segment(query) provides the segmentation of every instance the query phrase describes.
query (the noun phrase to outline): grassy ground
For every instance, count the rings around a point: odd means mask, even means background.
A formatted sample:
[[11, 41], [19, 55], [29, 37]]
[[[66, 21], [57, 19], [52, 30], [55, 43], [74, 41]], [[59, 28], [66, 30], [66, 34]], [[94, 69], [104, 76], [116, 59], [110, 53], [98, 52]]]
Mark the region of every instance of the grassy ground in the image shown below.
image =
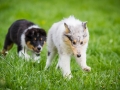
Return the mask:
[[[118, 0], [62, 0], [8, 0], [0, 0], [0, 50], [2, 50], [2, 48], [7, 30], [11, 23], [18, 19], [24, 18], [32, 21], [44, 28], [45, 28], [47, 32], [48, 30], [53, 23], [63, 19], [63, 17], [68, 17], [69, 15], [73, 15], [83, 21], [88, 21], [88, 26], [90, 34], [90, 40], [88, 49], [87, 54], [87, 62], [90, 67], [91, 65], [92, 71], [88, 73], [87, 73], [81, 70], [77, 63], [75, 62], [74, 57], [72, 57], [71, 64], [71, 68], [73, 76], [73, 78], [69, 81], [64, 79], [60, 71], [56, 71], [55, 68], [57, 62], [56, 61], [55, 59], [51, 67], [47, 72], [43, 70], [45, 65], [47, 52], [46, 45], [44, 48], [42, 52], [41, 58], [41, 62], [40, 64], [29, 62], [27, 62], [18, 58], [16, 51], [16, 47], [15, 45], [6, 57], [0, 56], [0, 90], [120, 90], [120, 1]], [[57, 59], [58, 57], [54, 58]]]

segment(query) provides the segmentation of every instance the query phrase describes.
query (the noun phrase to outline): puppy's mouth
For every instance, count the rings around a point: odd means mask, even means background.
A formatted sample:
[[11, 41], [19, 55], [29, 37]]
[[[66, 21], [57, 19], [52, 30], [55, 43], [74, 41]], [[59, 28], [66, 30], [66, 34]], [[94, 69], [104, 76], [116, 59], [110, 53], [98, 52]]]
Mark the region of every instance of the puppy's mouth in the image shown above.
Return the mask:
[[33, 51], [37, 54], [38, 54], [42, 51], [37, 49], [38, 48], [33, 48]]

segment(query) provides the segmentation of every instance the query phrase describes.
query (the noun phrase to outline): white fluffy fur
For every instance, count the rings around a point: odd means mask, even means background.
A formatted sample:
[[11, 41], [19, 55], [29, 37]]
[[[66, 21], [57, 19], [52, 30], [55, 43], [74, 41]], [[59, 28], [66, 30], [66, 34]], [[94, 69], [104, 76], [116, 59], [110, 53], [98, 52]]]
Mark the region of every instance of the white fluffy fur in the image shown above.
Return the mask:
[[[74, 16], [70, 16], [70, 17], [63, 20], [59, 22], [53, 24], [48, 33], [47, 42], [48, 48], [48, 52], [49, 50], [50, 54], [47, 58], [45, 69], [46, 69], [50, 66], [51, 62], [53, 59], [53, 58], [58, 51], [59, 57], [58, 63], [57, 66], [58, 68], [59, 66], [62, 72], [64, 77], [66, 77], [70, 79], [72, 76], [70, 68], [70, 57], [73, 53], [73, 52], [68, 45], [67, 46], [63, 39], [65, 38], [63, 38], [64, 36], [65, 28], [64, 23], [65, 23], [69, 26], [71, 26], [75, 31], [74, 27], [78, 26], [76, 25], [82, 26], [82, 22], [80, 20], [76, 19], [75, 18]], [[88, 65], [87, 67], [86, 60], [86, 50], [88, 45], [88, 41], [86, 44], [82, 46], [78, 45], [78, 52], [82, 53], [81, 54], [81, 57], [79, 58], [75, 56], [76, 58], [77, 63], [80, 65], [83, 70], [90, 71], [91, 69]], [[89, 41], [89, 36], [88, 29], [86, 29], [87, 31], [86, 30], [87, 34], [87, 38]], [[79, 27], [80, 31], [82, 28], [83, 27]], [[75, 33], [80, 34], [82, 33], [78, 33], [77, 32]]]
[[[26, 44], [25, 41], [25, 32], [29, 30], [29, 29], [36, 28], [40, 28], [40, 27], [36, 25], [31, 25], [33, 26], [28, 27], [23, 33], [21, 36], [21, 44], [23, 48], [20, 52], [19, 50], [19, 57], [22, 57], [24, 59], [25, 58], [27, 60], [31, 59], [31, 58], [27, 53], [27, 52], [29, 49]], [[39, 64], [40, 60], [39, 62], [40, 56], [36, 56], [35, 52], [32, 53], [32, 58], [35, 60], [33, 61], [38, 61]], [[40, 45], [41, 49], [42, 51], [42, 47]]]

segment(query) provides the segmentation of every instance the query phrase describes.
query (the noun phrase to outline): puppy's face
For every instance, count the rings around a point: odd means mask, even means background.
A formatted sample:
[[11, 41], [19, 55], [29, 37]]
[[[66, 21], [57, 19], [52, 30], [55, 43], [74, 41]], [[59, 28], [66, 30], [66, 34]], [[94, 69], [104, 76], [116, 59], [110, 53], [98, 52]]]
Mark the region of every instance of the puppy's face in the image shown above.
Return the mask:
[[80, 25], [74, 26], [68, 26], [65, 22], [64, 26], [65, 24], [65, 28], [66, 30], [64, 36], [65, 34], [64, 42], [65, 40], [66, 44], [68, 44], [71, 48], [75, 56], [79, 58], [80, 56], [81, 58], [81, 52], [84, 48], [83, 47], [87, 42], [88, 44], [89, 36], [88, 31], [86, 26], [86, 22], [84, 22]]
[[37, 54], [39, 54], [42, 49], [43, 46], [46, 41], [46, 34], [45, 30], [37, 28], [33, 28], [29, 30], [27, 30], [27, 32], [25, 34], [25, 41], [28, 48]]

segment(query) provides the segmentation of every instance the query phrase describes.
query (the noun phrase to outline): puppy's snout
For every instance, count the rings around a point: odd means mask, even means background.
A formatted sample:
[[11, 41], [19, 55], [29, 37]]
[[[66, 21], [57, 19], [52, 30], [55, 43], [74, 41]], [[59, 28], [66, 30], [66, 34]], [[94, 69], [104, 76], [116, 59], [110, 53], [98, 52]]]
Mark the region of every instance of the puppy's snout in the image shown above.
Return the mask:
[[41, 48], [41, 47], [37, 47], [37, 48], [40, 52]]
[[81, 58], [81, 54], [77, 54], [78, 59], [80, 56]]

